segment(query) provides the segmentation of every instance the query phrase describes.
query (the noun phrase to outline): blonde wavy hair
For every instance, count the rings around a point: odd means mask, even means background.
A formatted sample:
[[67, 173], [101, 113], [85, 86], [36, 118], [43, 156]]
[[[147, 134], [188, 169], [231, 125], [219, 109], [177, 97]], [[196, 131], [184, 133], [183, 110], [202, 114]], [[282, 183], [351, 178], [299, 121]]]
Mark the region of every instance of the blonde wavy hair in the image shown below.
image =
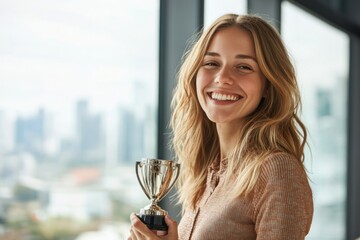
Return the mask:
[[229, 27], [237, 27], [248, 31], [253, 38], [257, 60], [260, 68], [267, 80], [267, 92], [266, 97], [260, 104], [255, 112], [248, 116], [244, 129], [240, 134], [238, 143], [232, 154], [228, 158], [228, 167], [224, 178], [225, 182], [233, 184], [234, 188], [232, 197], [249, 194], [253, 189], [259, 176], [261, 164], [269, 154], [276, 152], [285, 152], [294, 156], [304, 168], [304, 149], [307, 133], [304, 125], [298, 117], [298, 111], [300, 107], [300, 95], [293, 66], [290, 60], [286, 49], [277, 30], [264, 20], [257, 16], [247, 15], [226, 14], [218, 19], [200, 35], [189, 51], [184, 56], [183, 63], [178, 74], [178, 82], [174, 92], [172, 103], [172, 113], [170, 124], [172, 131], [172, 147], [176, 155], [176, 159], [181, 165], [181, 171], [178, 183], [179, 202], [183, 204], [183, 210], [187, 208], [195, 209], [198, 201], [204, 190], [208, 168], [212, 162], [220, 157], [220, 146], [215, 123], [209, 120], [202, 109], [198, 101], [196, 91], [196, 75], [211, 40], [215, 33]]

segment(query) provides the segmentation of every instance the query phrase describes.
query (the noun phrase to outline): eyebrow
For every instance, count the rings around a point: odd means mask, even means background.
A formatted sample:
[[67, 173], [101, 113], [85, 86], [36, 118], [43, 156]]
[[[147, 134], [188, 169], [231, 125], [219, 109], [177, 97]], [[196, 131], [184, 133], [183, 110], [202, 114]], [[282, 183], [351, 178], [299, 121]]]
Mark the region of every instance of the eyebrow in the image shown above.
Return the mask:
[[[257, 59], [254, 57], [249, 55], [243, 54], [239, 54], [235, 56], [235, 58], [242, 59], [250, 59], [256, 62], [257, 64]], [[207, 52], [206, 51], [205, 56], [214, 56], [218, 57], [221, 55], [215, 52]]]

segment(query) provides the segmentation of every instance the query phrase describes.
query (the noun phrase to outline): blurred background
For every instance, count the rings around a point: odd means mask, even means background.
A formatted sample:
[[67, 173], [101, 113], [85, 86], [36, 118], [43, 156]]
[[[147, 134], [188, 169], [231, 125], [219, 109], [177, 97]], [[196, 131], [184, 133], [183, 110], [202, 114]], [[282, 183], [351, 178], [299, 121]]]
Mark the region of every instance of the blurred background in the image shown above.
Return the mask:
[[[352, 0], [176, 0], [0, 0], [0, 240], [24, 239], [29, 240], [62, 240], [125, 239], [129, 231], [129, 213], [138, 211], [149, 202], [139, 185], [135, 173], [135, 161], [145, 157], [171, 159], [173, 155], [168, 148], [169, 134], [168, 124], [172, 91], [182, 56], [194, 34], [224, 13], [254, 13], [273, 23], [280, 31], [296, 69], [303, 100], [302, 117], [309, 129], [309, 147], [306, 151], [306, 164], [314, 193], [315, 209], [313, 224], [307, 240], [353, 240], [360, 235], [360, 126], [360, 118], [360, 1]], [[169, 196], [163, 202], [164, 208], [179, 219], [179, 209]]]

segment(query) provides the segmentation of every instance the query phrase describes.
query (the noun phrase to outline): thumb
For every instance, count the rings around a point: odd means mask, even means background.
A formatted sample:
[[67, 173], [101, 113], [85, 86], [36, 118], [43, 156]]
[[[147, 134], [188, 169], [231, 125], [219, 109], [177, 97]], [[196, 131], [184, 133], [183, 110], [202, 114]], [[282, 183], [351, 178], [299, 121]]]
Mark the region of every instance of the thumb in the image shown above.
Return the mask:
[[178, 225], [176, 221], [174, 220], [167, 214], [165, 217], [165, 221], [168, 226], [168, 230], [167, 239], [178, 239], [178, 231], [177, 229]]

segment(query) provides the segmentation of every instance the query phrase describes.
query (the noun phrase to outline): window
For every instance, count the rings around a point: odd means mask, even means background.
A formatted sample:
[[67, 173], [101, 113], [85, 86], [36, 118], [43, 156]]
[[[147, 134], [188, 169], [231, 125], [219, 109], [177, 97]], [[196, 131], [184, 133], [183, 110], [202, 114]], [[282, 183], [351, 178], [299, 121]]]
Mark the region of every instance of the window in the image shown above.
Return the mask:
[[0, 1], [0, 8], [0, 239], [91, 239], [111, 239], [103, 235], [121, 239], [129, 232], [129, 212], [137, 212], [149, 202], [137, 181], [135, 173], [135, 161], [145, 157], [153, 157], [156, 153], [156, 130], [158, 70], [158, 42], [159, 0], [107, 0], [103, 1], [91, 0], [59, 1], [38, 0], [34, 1]]
[[318, 240], [332, 239], [336, 240], [345, 239], [346, 189], [346, 178], [347, 114], [347, 110], [349, 63], [349, 37], [344, 33], [296, 7], [285, 0], [282, 4], [282, 35], [296, 66], [300, 88], [302, 93], [303, 108], [302, 115], [309, 132], [309, 144], [311, 150], [306, 153], [306, 164], [309, 171], [314, 197], [315, 210], [312, 228], [307, 239], [314, 239]]
[[223, 1], [211, 0], [207, 0], [205, 1], [204, 12], [204, 25], [205, 27], [209, 25], [219, 17], [222, 15], [227, 13], [244, 14], [247, 12], [247, 1], [245, 0], [239, 0]]

